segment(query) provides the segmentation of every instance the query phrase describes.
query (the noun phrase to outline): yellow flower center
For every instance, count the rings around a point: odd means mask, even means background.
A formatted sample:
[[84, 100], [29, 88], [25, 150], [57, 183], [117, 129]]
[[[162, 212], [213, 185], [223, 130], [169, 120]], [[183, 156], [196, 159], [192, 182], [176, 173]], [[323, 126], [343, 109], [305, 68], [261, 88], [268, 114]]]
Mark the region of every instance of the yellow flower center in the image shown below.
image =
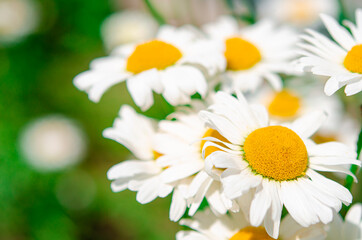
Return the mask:
[[131, 72], [135, 74], [151, 69], [156, 68], [160, 70], [168, 67], [174, 64], [182, 57], [182, 53], [179, 49], [172, 45], [158, 40], [153, 40], [148, 42], [141, 44], [136, 47], [134, 51], [129, 57], [127, 61], [127, 65], [126, 67], [127, 71]]
[[338, 141], [338, 140], [337, 136], [336, 136], [332, 134], [326, 134], [318, 133], [317, 131], [317, 133], [313, 135], [312, 139], [315, 143], [320, 144], [333, 141]]
[[266, 231], [263, 227], [255, 227], [249, 226], [242, 229], [230, 238], [230, 240], [275, 240], [268, 235]]
[[347, 54], [345, 58], [343, 63], [346, 69], [350, 71], [350, 72], [362, 74], [362, 44], [361, 44], [353, 47]]
[[247, 136], [244, 143], [244, 157], [253, 171], [263, 176], [264, 177], [278, 181], [292, 180], [304, 176], [308, 166], [308, 155], [306, 147], [302, 140], [294, 131], [282, 126], [269, 126], [267, 127], [257, 129]]
[[249, 69], [259, 62], [261, 59], [261, 55], [257, 47], [251, 43], [239, 37], [234, 37], [226, 40], [226, 50], [224, 54], [227, 61], [227, 68], [234, 71], [243, 70]]
[[154, 150], [152, 151], [153, 155], [155, 161], [156, 160], [160, 157], [164, 155]]
[[[229, 141], [225, 138], [217, 131], [213, 129], [209, 128], [205, 133], [202, 138], [211, 137], [213, 137], [225, 142], [229, 143]], [[218, 148], [213, 146], [210, 146], [205, 149], [205, 158], [209, 156], [212, 153], [216, 151], [220, 151], [221, 149]], [[202, 153], [203, 148], [207, 140], [202, 140], [200, 146], [200, 152]], [[226, 147], [225, 145], [219, 143], [221, 146]]]
[[288, 118], [296, 116], [297, 113], [301, 106], [300, 100], [298, 96], [295, 95], [291, 92], [286, 90], [282, 90], [275, 95], [268, 108], [270, 114], [274, 116]]

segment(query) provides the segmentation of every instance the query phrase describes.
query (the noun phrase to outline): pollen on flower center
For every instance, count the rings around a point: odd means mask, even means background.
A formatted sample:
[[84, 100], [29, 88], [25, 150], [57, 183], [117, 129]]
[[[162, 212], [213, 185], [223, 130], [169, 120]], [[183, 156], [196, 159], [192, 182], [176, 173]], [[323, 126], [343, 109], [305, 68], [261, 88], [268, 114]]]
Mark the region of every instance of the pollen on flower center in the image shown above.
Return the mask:
[[261, 55], [257, 47], [251, 43], [239, 37], [234, 37], [226, 40], [225, 45], [226, 43], [226, 50], [224, 54], [227, 61], [227, 68], [230, 70], [244, 70], [249, 69], [259, 62], [261, 59]]
[[245, 158], [252, 170], [264, 177], [278, 181], [292, 180], [304, 176], [308, 165], [308, 155], [306, 147], [302, 140], [294, 131], [282, 126], [267, 126], [269, 127], [260, 128], [249, 134], [245, 140], [243, 149]]
[[234, 235], [229, 239], [232, 240], [275, 240], [268, 235], [266, 231], [263, 227], [255, 227], [249, 226], [240, 230]]
[[141, 44], [136, 47], [134, 51], [129, 57], [127, 61], [127, 65], [126, 67], [127, 71], [131, 72], [136, 74], [149, 69], [156, 68], [160, 70], [165, 68], [174, 64], [182, 57], [182, 53], [179, 49], [172, 45], [158, 40], [153, 40], [148, 42]]
[[343, 63], [346, 69], [350, 71], [350, 72], [362, 74], [362, 44], [352, 47], [352, 48], [347, 54], [345, 58]]
[[[202, 138], [211, 137], [213, 137], [225, 142], [229, 143], [230, 142], [217, 131], [213, 129], [209, 128], [205, 133]], [[220, 151], [220, 149], [216, 147], [212, 146], [210, 146], [205, 149], [205, 158], [211, 154], [212, 153], [216, 151]], [[200, 153], [202, 153], [203, 148], [207, 140], [202, 140], [200, 146]], [[224, 145], [219, 143], [221, 146], [225, 147]]]
[[291, 92], [287, 90], [282, 90], [276, 94], [271, 102], [268, 107], [268, 110], [271, 115], [279, 117], [294, 117], [297, 113], [300, 108], [301, 105], [299, 97], [295, 95]]

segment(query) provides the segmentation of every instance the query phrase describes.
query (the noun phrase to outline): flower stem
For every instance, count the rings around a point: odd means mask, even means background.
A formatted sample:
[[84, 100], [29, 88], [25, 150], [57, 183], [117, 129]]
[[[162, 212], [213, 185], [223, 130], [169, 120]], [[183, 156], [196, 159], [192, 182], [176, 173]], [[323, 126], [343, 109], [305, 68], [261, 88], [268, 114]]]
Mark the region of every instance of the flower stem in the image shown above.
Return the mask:
[[144, 2], [146, 5], [148, 9], [156, 21], [161, 25], [167, 24], [166, 23], [166, 22], [164, 18], [162, 16], [155, 8], [150, 1], [151, 0], [144, 0]]
[[[362, 128], [361, 131], [360, 131], [357, 143], [357, 159], [359, 159], [361, 153], [362, 147]], [[352, 177], [348, 175], [346, 178], [344, 186], [349, 190], [351, 190], [352, 186], [354, 181]], [[354, 165], [352, 165], [350, 169], [351, 173], [354, 175], [356, 175], [358, 168], [358, 166]], [[343, 206], [343, 208], [341, 211], [341, 215], [344, 216], [347, 212], [349, 208], [348, 206]]]
[[344, 2], [344, 0], [338, 0], [338, 4], [340, 9], [339, 16], [339, 22], [342, 23], [343, 21], [348, 19], [348, 18]]
[[236, 18], [240, 19], [240, 20], [248, 22], [250, 24], [254, 24], [256, 21], [256, 17], [255, 8], [253, 0], [241, 0], [247, 8], [248, 10], [248, 14], [245, 15], [239, 14], [235, 11], [235, 6], [236, 8], [234, 1], [238, 1], [236, 0], [225, 0], [227, 5], [231, 11], [233, 16]]

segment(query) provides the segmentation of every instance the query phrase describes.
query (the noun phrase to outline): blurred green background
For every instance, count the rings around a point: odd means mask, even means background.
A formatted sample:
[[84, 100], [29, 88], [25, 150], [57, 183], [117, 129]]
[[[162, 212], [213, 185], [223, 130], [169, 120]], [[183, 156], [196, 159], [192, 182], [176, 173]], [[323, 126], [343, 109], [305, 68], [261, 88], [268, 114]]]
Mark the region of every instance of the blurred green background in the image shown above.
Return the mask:
[[[111, 88], [98, 104], [89, 101], [86, 95], [75, 88], [72, 83], [74, 76], [88, 69], [89, 63], [92, 59], [106, 55], [100, 36], [100, 27], [103, 20], [113, 12], [118, 11], [131, 5], [140, 6], [140, 1], [129, 1], [124, 5], [122, 1], [90, 0], [38, 0], [41, 16], [41, 23], [36, 33], [29, 36], [19, 43], [0, 47], [0, 239], [15, 240], [30, 239], [45, 240], [140, 239], [174, 239], [175, 234], [179, 228], [177, 224], [169, 221], [168, 216], [170, 198], [158, 199], [148, 205], [142, 205], [135, 201], [135, 193], [128, 191], [120, 193], [112, 193], [106, 175], [107, 170], [113, 165], [127, 158], [129, 152], [119, 144], [103, 138], [101, 134], [104, 129], [111, 126], [122, 103], [135, 107], [123, 83]], [[61, 114], [77, 121], [84, 131], [88, 140], [88, 149], [86, 157], [80, 164], [62, 171], [50, 173], [43, 173], [36, 171], [27, 165], [19, 150], [18, 141], [19, 133], [29, 121], [51, 114]], [[84, 207], [78, 208], [70, 207], [59, 200], [60, 193], [66, 196], [66, 202]], [[155, 117], [158, 109], [154, 107], [146, 114]], [[361, 196], [356, 195], [355, 201], [361, 201]]]
[[[5, 47], [0, 45], [0, 210], [0, 239], [36, 239], [40, 240], [103, 239], [173, 239], [178, 227], [168, 220], [170, 198], [157, 200], [147, 205], [142, 205], [135, 201], [135, 193], [128, 191], [116, 194], [112, 193], [106, 175], [108, 169], [128, 156], [129, 152], [119, 144], [102, 137], [102, 130], [111, 126], [118, 112], [120, 105], [126, 103], [134, 106], [123, 84], [114, 87], [106, 94], [100, 103], [96, 104], [88, 100], [87, 95], [77, 90], [72, 83], [74, 76], [87, 69], [91, 59], [106, 55], [100, 36], [100, 25], [105, 18], [120, 7], [115, 4], [104, 0], [44, 0], [39, 2], [42, 16], [40, 28], [37, 33], [27, 37], [24, 41]], [[59, 113], [75, 120], [82, 126], [88, 139], [88, 151], [85, 160], [75, 167], [54, 173], [39, 173], [28, 166], [19, 151], [18, 140], [19, 132], [29, 121], [54, 113]], [[91, 201], [88, 205], [81, 209], [70, 209], [62, 205], [57, 198], [57, 189], [60, 187], [71, 201]], [[93, 197], [92, 189], [96, 190]]]

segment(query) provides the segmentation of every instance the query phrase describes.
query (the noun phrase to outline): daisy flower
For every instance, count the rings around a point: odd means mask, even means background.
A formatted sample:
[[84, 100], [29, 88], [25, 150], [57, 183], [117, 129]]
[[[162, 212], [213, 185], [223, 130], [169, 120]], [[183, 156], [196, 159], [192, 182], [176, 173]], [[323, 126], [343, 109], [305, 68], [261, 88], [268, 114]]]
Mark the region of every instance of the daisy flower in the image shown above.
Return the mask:
[[300, 52], [302, 56], [297, 62], [297, 67], [305, 71], [318, 75], [329, 77], [325, 85], [324, 91], [329, 96], [333, 94], [339, 89], [345, 86], [345, 93], [348, 96], [358, 93], [362, 90], [362, 64], [361, 60], [362, 54], [362, 9], [358, 9], [356, 12], [356, 25], [348, 21], [343, 22], [351, 31], [351, 33], [346, 29], [338, 24], [336, 20], [329, 16], [321, 13], [321, 17], [328, 31], [335, 41], [335, 42], [322, 35], [319, 33], [312, 30], [307, 30], [307, 34], [302, 36], [306, 43], [301, 43], [300, 46], [302, 50]]
[[294, 56], [293, 47], [297, 40], [296, 35], [291, 29], [284, 27], [278, 27], [270, 21], [264, 20], [257, 23], [251, 26], [239, 29], [237, 21], [231, 17], [224, 17], [220, 18], [217, 22], [205, 25], [203, 29], [210, 38], [220, 42], [224, 45], [224, 56], [227, 63], [226, 78], [222, 83], [222, 88], [232, 92], [236, 90], [247, 91], [253, 91], [259, 87], [265, 78], [274, 88], [279, 91], [282, 87], [282, 82], [277, 73], [291, 73], [290, 61]]
[[101, 29], [102, 38], [105, 46], [109, 51], [123, 44], [127, 44], [140, 41], [146, 41], [154, 38], [156, 34], [158, 29], [158, 25], [156, 21], [149, 15], [139, 11], [124, 11], [115, 13], [106, 18], [102, 24]]
[[224, 151], [215, 151], [205, 159], [206, 165], [212, 165], [206, 169], [218, 168], [222, 170], [221, 179], [226, 197], [235, 199], [246, 194], [253, 194], [250, 203], [250, 210], [247, 214], [250, 219], [251, 225], [258, 226], [264, 221], [265, 227], [270, 236], [277, 238], [279, 229], [281, 212], [284, 205], [292, 217], [301, 225], [306, 227], [319, 222], [327, 223], [331, 221], [333, 216], [333, 210], [339, 211], [342, 204], [350, 204], [352, 200], [352, 194], [346, 188], [316, 172], [346, 172], [344, 166], [350, 164], [361, 165], [360, 161], [356, 160], [356, 154], [353, 150], [338, 142], [331, 142], [318, 145], [314, 143], [309, 139], [318, 129], [326, 118], [325, 114], [315, 112], [298, 119], [287, 126], [277, 125], [273, 126], [269, 124], [269, 118], [266, 109], [260, 105], [248, 105], [243, 95], [239, 94], [237, 99], [223, 92], [217, 92], [216, 97], [216, 103], [210, 107], [210, 111], [201, 111], [200, 115], [209, 127], [217, 131], [229, 141], [218, 140], [213, 138], [208, 139], [221, 144], [207, 142], [204, 146], [204, 151], [209, 146], [215, 146]]
[[326, 226], [327, 236], [326, 240], [358, 240], [362, 239], [362, 203], [356, 203], [351, 207], [346, 216], [344, 221], [340, 215], [336, 213], [334, 219], [330, 224]]
[[112, 86], [120, 82], [125, 81], [129, 92], [135, 103], [144, 111], [153, 105], [153, 91], [162, 95], [170, 104], [175, 105], [188, 103], [192, 94], [199, 93], [203, 98], [207, 91], [207, 82], [202, 70], [207, 70], [208, 74], [212, 75], [219, 71], [225, 70], [225, 61], [219, 50], [222, 46], [210, 40], [200, 39], [197, 31], [190, 27], [175, 28], [171, 26], [163, 26], [159, 31], [155, 39], [142, 43], [125, 45], [115, 49], [112, 56], [97, 59], [91, 62], [90, 66], [90, 70], [84, 72], [75, 77], [74, 82], [75, 86], [81, 90], [86, 91], [90, 99], [95, 102], [99, 101], [104, 92]]
[[133, 160], [127, 160], [117, 164], [110, 168], [107, 174], [108, 179], [113, 181], [111, 184], [111, 189], [115, 192], [119, 192], [128, 189], [132, 191], [137, 191], [136, 200], [143, 204], [148, 203], [159, 197], [165, 197], [171, 193], [173, 189], [173, 186], [162, 182], [160, 175], [163, 170], [162, 166], [159, 166], [155, 160], [161, 155], [154, 150], [154, 141], [155, 129], [153, 121], [148, 118], [136, 113], [131, 107], [125, 105], [120, 109], [119, 118], [116, 119], [112, 127], [104, 130], [103, 136], [118, 142], [130, 150], [135, 157]]
[[[159, 125], [159, 132], [156, 138], [156, 150], [163, 155], [157, 161], [164, 166], [168, 166], [161, 175], [165, 182], [172, 182], [185, 179], [188, 179], [189, 183], [186, 190], [183, 194], [184, 199], [187, 199], [187, 203], [190, 209], [187, 213], [191, 216], [195, 214], [204, 198], [208, 201], [210, 208], [217, 214], [225, 214], [230, 209], [236, 210], [238, 207], [235, 203], [225, 197], [221, 190], [221, 184], [218, 177], [215, 179], [207, 174], [204, 169], [204, 161], [202, 155], [202, 150], [206, 141], [201, 141], [202, 138], [211, 137], [220, 138], [220, 140], [227, 141], [217, 131], [205, 127], [203, 122], [196, 112], [189, 111], [188, 113], [174, 113], [172, 116], [177, 119], [173, 121], [169, 120], [161, 121]], [[219, 149], [208, 148], [206, 154], [207, 155], [214, 151]]]
[[[184, 231], [177, 232], [176, 239], [179, 240], [192, 240], [196, 239], [205, 240], [270, 240], [274, 239], [270, 237], [263, 226], [255, 227], [250, 225], [242, 212], [235, 213], [231, 213], [228, 215], [216, 216], [208, 209], [205, 210], [196, 214], [193, 219], [182, 219], [179, 224], [189, 227], [194, 230]], [[325, 235], [325, 232], [322, 224], [318, 224], [305, 228], [296, 223], [288, 214], [281, 222], [281, 233], [278, 239], [289, 240], [311, 240], [324, 239]]]
[[320, 23], [319, 18], [319, 14], [323, 13], [334, 16], [337, 16], [339, 9], [338, 2], [335, 0], [263, 0], [257, 5], [259, 14], [261, 18], [269, 18], [274, 19], [285, 24], [289, 24], [298, 28], [312, 27], [314, 28], [319, 27]]

